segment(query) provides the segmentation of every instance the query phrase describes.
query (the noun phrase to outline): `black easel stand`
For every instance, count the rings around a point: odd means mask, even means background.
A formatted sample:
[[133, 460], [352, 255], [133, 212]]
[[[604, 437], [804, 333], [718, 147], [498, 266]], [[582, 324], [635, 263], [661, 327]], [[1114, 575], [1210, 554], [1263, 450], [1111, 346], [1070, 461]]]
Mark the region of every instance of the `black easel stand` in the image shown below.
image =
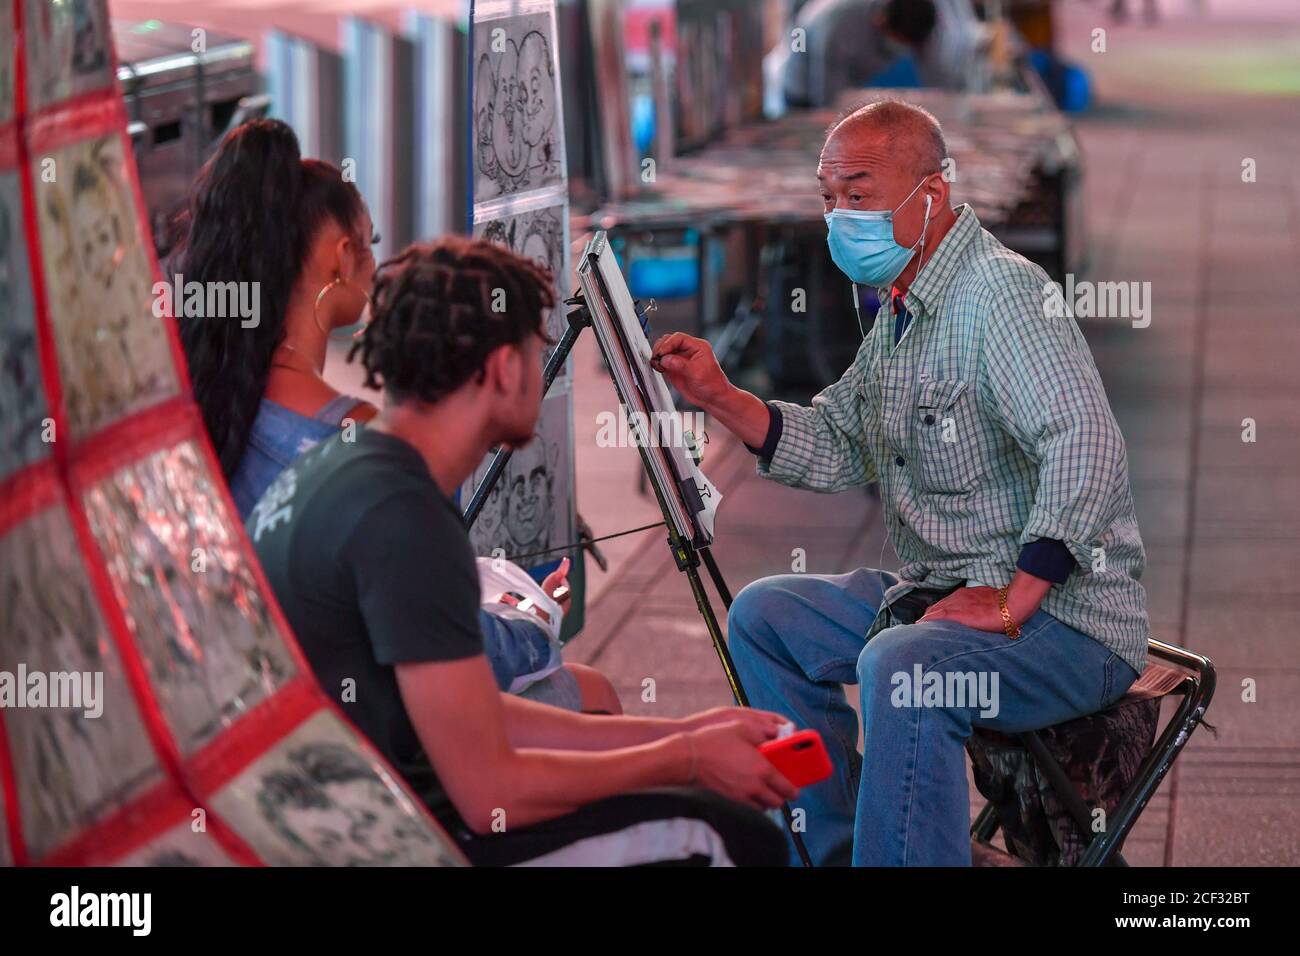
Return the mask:
[[[670, 512], [656, 483], [650, 481], [669, 531], [668, 543], [678, 569], [686, 574], [694, 597], [736, 703], [744, 708], [750, 706], [698, 569], [702, 560], [725, 607], [730, 609], [732, 597], [709, 547], [697, 548], [677, 532], [670, 517]], [[582, 295], [565, 301], [575, 307], [566, 314], [568, 327], [544, 368], [542, 393], [544, 397], [567, 359], [582, 330], [591, 325], [591, 317]], [[472, 526], [513, 453], [509, 448], [499, 448], [464, 513], [465, 524]], [[799, 833], [794, 830], [792, 810], [784, 803], [782, 809], [799, 857], [806, 868], [813, 865]], [[637, 443], [646, 474], [652, 474], [647, 448]]]

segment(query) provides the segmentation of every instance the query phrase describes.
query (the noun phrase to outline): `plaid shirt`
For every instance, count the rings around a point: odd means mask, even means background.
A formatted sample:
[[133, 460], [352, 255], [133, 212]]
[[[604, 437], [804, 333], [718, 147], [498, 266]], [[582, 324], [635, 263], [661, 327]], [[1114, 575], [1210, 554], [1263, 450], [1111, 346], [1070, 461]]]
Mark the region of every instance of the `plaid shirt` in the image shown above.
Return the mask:
[[[900, 584], [885, 594], [886, 605], [917, 586], [1002, 586], [1010, 581], [1023, 545], [1038, 539], [1057, 539], [1066, 545], [1078, 565], [1063, 584], [1051, 588], [1041, 606], [1048, 614], [1105, 645], [1140, 672], [1145, 666], [1149, 627], [1140, 576], [1146, 563], [1128, 480], [1126, 449], [1086, 342], [1044, 271], [1006, 248], [981, 226], [973, 210], [965, 207], [903, 299], [913, 318], [895, 345], [887, 299], [846, 374], [814, 398], [810, 407], [772, 401], [780, 417], [780, 435], [770, 460], [759, 459], [758, 474], [788, 485], [827, 493], [879, 481], [888, 531], [902, 563]], [[887, 616], [879, 614], [868, 638], [884, 626]]]

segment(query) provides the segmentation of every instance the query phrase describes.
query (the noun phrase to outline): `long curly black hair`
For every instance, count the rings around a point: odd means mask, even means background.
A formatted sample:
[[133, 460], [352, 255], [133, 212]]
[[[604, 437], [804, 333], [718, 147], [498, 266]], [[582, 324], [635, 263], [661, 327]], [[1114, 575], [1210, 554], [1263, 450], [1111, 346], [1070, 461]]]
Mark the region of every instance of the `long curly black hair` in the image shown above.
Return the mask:
[[534, 333], [549, 343], [544, 321], [547, 310], [555, 305], [550, 271], [531, 260], [489, 241], [449, 235], [433, 242], [413, 244], [377, 267], [373, 287], [371, 321], [360, 341], [350, 350], [349, 362], [359, 355], [368, 388], [381, 388], [395, 401], [413, 399], [433, 404], [482, 372], [488, 355], [500, 345], [518, 344]]
[[259, 324], [245, 328], [238, 317], [226, 318], [182, 316], [177, 321], [194, 394], [226, 478], [232, 477], [243, 457], [270, 371], [273, 353], [283, 340], [286, 309], [317, 232], [331, 219], [360, 240], [365, 205], [360, 194], [337, 167], [322, 161], [302, 158], [297, 138], [291, 127], [277, 120], [252, 120], [232, 130], [199, 172], [186, 207], [172, 225], [168, 272], [182, 275], [185, 283], [259, 283]]

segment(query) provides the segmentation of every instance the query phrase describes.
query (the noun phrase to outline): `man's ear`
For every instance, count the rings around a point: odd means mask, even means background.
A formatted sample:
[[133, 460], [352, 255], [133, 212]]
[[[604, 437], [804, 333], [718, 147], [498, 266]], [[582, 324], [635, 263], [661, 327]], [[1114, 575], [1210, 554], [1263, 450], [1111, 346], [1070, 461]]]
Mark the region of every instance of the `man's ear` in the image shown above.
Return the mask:
[[522, 371], [522, 357], [518, 349], [511, 345], [505, 344], [497, 347], [488, 354], [484, 364], [484, 386], [494, 392], [512, 396], [519, 390]]
[[942, 210], [950, 206], [950, 185], [942, 173], [934, 173], [929, 177], [923, 190], [926, 195], [932, 198], [932, 205], [930, 215], [932, 219], [938, 216]]

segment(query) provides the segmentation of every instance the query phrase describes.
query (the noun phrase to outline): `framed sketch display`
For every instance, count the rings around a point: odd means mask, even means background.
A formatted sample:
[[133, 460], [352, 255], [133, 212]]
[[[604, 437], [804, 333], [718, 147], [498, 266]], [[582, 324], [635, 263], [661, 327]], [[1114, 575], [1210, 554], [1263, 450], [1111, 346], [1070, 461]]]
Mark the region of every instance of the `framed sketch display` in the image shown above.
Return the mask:
[[156, 303], [153, 288], [161, 279], [127, 130], [127, 112], [118, 91], [106, 0], [0, 0], [0, 529], [0, 864], [68, 866], [305, 863], [465, 863], [459, 848], [378, 752], [343, 720], [339, 706], [315, 681], [250, 547], [189, 389], [175, 323]]
[[[569, 194], [554, 0], [478, 0], [473, 4], [471, 89], [469, 96], [472, 201], [467, 229], [476, 237], [496, 242], [547, 267], [553, 278], [552, 291], [557, 305], [546, 318], [548, 334], [558, 342], [566, 327], [563, 303], [573, 290], [569, 257]], [[575, 584], [582, 577], [580, 550], [562, 550], [576, 539], [572, 406], [567, 362], [543, 402], [535, 440], [514, 455], [471, 531], [471, 540], [479, 556], [508, 556], [538, 579], [558, 565], [567, 552], [573, 560]], [[466, 505], [491, 462], [490, 455], [462, 490], [461, 503]], [[569, 636], [581, 627], [582, 609], [577, 601], [565, 618]], [[542, 361], [549, 361], [554, 350], [546, 349]]]

